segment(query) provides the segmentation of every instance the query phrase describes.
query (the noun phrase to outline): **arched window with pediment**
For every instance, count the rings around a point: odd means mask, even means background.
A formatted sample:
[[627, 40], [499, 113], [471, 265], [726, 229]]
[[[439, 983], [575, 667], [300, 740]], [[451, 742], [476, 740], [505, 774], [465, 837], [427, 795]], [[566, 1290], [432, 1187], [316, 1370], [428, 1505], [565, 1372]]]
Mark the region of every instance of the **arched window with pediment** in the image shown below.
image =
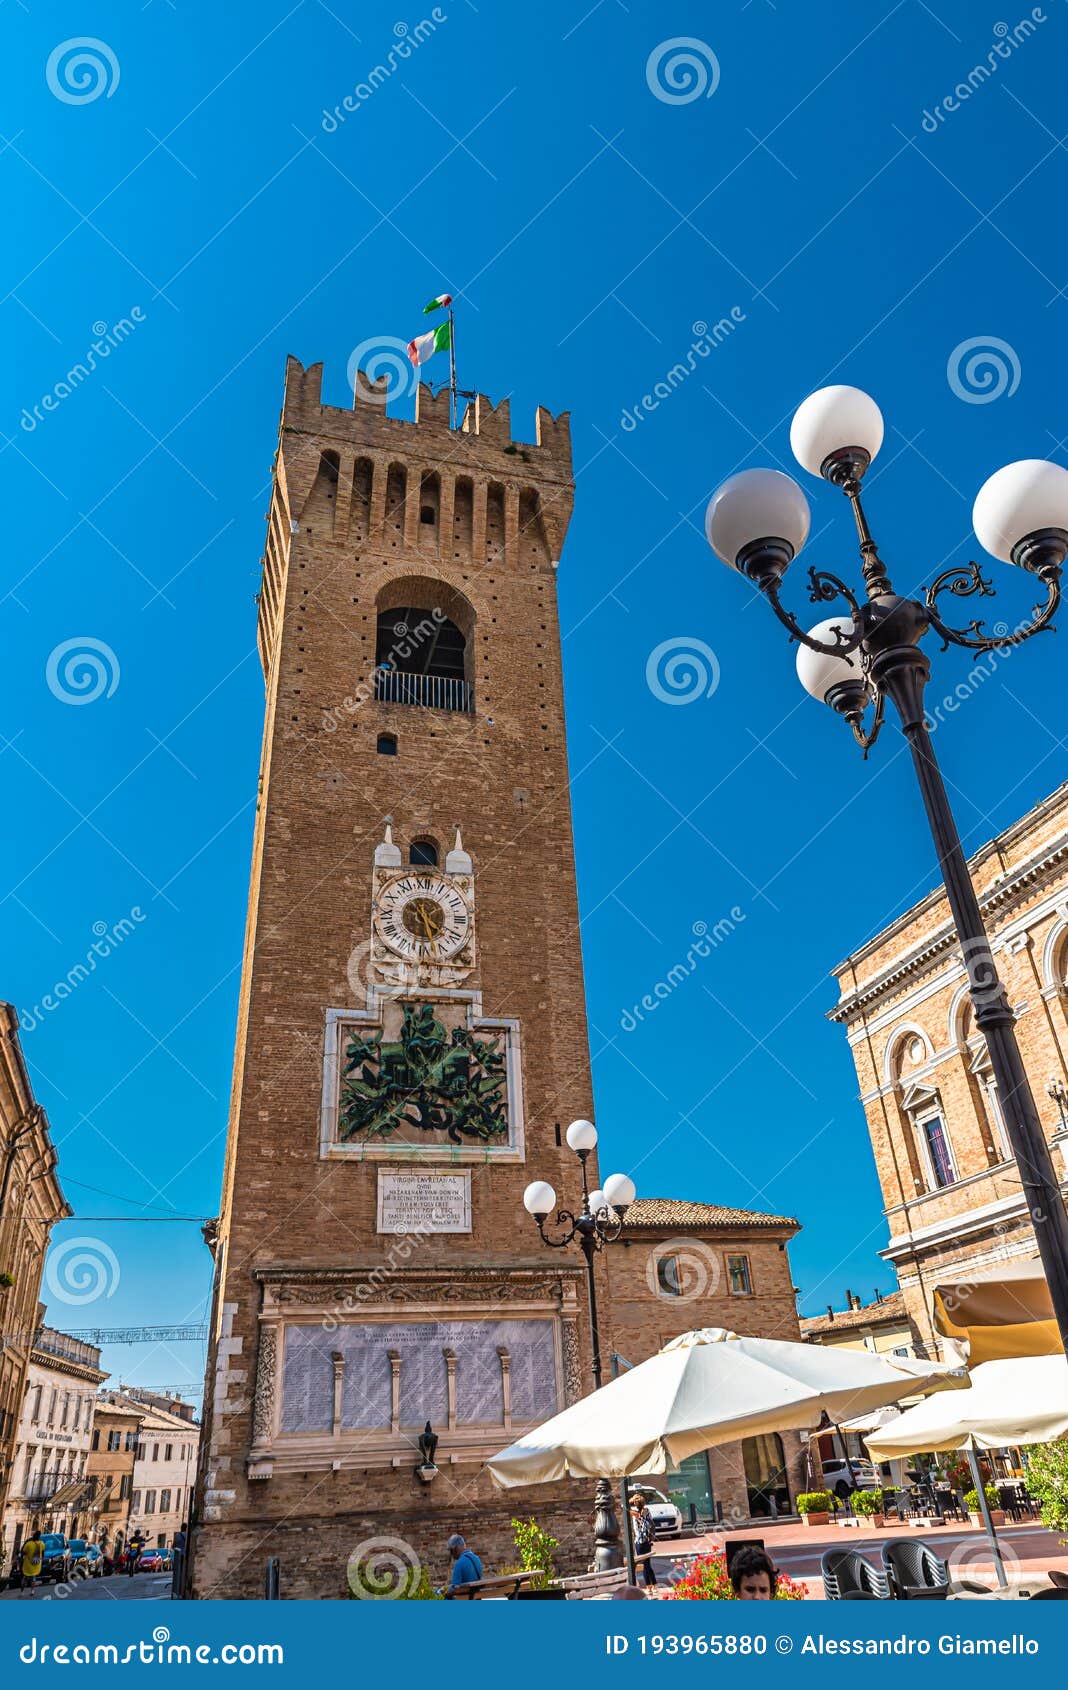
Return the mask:
[[926, 1186], [929, 1192], [945, 1188], [955, 1183], [959, 1177], [940, 1093], [936, 1087], [917, 1080], [902, 1089], [901, 1108], [911, 1127], [914, 1142], [917, 1148]]

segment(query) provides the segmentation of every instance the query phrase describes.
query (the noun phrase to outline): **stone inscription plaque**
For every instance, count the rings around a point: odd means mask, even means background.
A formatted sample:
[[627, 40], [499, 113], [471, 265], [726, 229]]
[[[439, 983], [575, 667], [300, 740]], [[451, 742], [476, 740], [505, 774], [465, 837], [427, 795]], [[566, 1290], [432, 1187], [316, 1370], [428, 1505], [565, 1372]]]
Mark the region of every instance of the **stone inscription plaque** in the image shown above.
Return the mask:
[[381, 1233], [402, 1234], [435, 1233], [467, 1233], [471, 1232], [470, 1172], [403, 1172], [382, 1170], [378, 1177], [377, 1231]]

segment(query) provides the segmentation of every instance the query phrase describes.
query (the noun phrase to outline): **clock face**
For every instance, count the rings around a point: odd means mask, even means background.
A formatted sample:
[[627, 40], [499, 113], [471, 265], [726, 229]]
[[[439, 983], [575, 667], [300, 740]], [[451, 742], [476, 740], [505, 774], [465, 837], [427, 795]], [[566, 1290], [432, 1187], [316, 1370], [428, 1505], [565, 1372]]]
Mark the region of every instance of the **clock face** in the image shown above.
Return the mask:
[[471, 916], [465, 899], [449, 881], [440, 875], [410, 874], [388, 884], [380, 894], [377, 911], [377, 926], [387, 945], [398, 954], [414, 960], [431, 961], [449, 958], [461, 949], [470, 936]]

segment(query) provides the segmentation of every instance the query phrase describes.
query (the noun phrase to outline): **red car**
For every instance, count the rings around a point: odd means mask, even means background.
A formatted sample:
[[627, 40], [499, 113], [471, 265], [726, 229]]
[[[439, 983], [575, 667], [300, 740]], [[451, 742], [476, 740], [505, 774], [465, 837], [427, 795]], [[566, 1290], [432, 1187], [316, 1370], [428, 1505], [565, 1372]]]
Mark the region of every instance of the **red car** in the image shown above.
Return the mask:
[[141, 1554], [138, 1563], [138, 1570], [158, 1572], [171, 1570], [172, 1564], [171, 1550], [167, 1548], [154, 1547], [145, 1549]]

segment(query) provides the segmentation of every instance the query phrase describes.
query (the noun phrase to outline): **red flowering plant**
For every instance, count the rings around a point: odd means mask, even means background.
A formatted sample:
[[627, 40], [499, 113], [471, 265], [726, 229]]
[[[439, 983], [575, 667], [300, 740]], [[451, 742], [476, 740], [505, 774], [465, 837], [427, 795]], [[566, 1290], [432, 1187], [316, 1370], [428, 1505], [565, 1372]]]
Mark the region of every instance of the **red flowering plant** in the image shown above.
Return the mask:
[[[737, 1600], [727, 1569], [726, 1555], [723, 1549], [717, 1548], [705, 1555], [698, 1556], [691, 1564], [675, 1563], [671, 1574], [672, 1598], [678, 1600]], [[809, 1594], [807, 1585], [780, 1571], [777, 1580], [776, 1599], [805, 1600]]]

